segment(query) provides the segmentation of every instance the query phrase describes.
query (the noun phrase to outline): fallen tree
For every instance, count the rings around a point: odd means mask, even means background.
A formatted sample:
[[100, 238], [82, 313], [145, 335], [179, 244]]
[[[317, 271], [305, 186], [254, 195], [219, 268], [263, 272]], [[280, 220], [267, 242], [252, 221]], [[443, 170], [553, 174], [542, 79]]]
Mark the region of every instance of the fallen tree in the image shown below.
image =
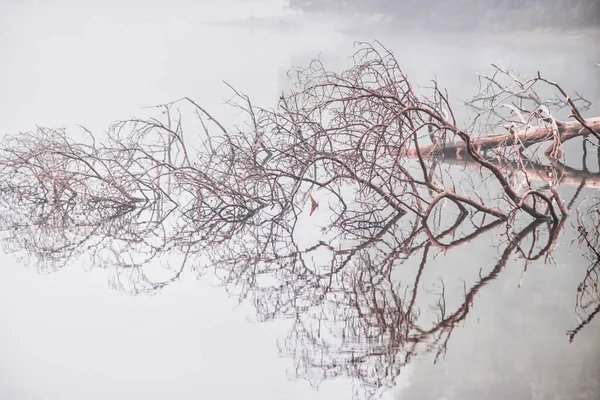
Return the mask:
[[[554, 142], [563, 143], [573, 138], [587, 135], [591, 132], [594, 136], [598, 136], [600, 131], [600, 117], [584, 119], [582, 123], [578, 121], [565, 122], [557, 120], [553, 120], [544, 126], [529, 127], [523, 130], [516, 130], [512, 125], [509, 133], [495, 134], [471, 139], [469, 143], [480, 153], [491, 150], [497, 153], [502, 153], [506, 147], [516, 146], [523, 150], [535, 144], [548, 141], [554, 141], [547, 149], [544, 154], [550, 155], [556, 147]], [[410, 149], [405, 152], [406, 156], [415, 158], [419, 155], [426, 156], [441, 154], [445, 156], [459, 158], [468, 157], [466, 142], [455, 142], [453, 143], [446, 143], [442, 146], [435, 144]]]
[[[17, 196], [17, 201], [44, 205], [45, 220], [59, 212], [56, 224], [78, 223], [77, 216], [87, 217], [108, 204], [117, 216], [124, 210], [143, 207], [144, 202], [159, 204], [157, 211], [169, 215], [160, 204], [167, 202], [183, 216], [182, 236], [192, 230], [196, 238], [190, 241], [199, 247], [225, 242], [250, 230], [261, 230], [264, 243], [274, 243], [280, 235], [293, 234], [294, 224], [284, 227], [283, 220], [297, 221], [312, 194], [320, 211], [332, 215], [327, 228], [376, 225], [410, 213], [425, 222], [440, 205], [448, 201], [463, 213], [483, 214], [505, 221], [522, 211], [536, 219], [560, 220], [568, 211], [554, 186], [522, 190], [511, 182], [510, 175], [496, 160], [505, 160], [526, 176], [531, 159], [523, 150], [537, 141], [552, 140], [552, 150], [545, 156], [557, 163], [563, 141], [581, 134], [589, 144], [597, 137], [600, 118], [583, 118], [580, 110], [590, 105], [579, 95], [570, 98], [560, 86], [540, 76], [527, 80], [499, 65], [492, 76], [481, 75], [481, 92], [466, 104], [478, 112], [471, 126], [462, 127], [453, 112], [446, 93], [435, 82], [418, 95], [390, 51], [378, 43], [372, 45], [362, 43], [354, 56], [354, 65], [339, 73], [327, 70], [319, 60], [289, 73], [296, 81], [290, 91], [282, 95], [275, 109], [256, 107], [247, 96], [236, 90], [230, 104], [242, 110], [248, 118], [236, 127], [226, 127], [189, 97], [162, 106], [162, 118], [136, 118], [115, 123], [104, 139], [87, 131], [92, 140], [77, 142], [63, 131], [46, 129], [6, 139], [0, 152], [0, 189], [7, 196]], [[453, 173], [438, 155], [466, 155], [482, 170], [481, 178]], [[189, 145], [178, 111], [186, 109], [195, 116], [205, 136], [194, 152]], [[554, 112], [568, 106], [576, 122], [562, 122], [553, 116]], [[544, 99], [537, 91], [539, 86], [555, 90], [558, 97]], [[510, 134], [485, 136], [502, 124], [509, 125]], [[481, 179], [494, 191], [482, 193]]]

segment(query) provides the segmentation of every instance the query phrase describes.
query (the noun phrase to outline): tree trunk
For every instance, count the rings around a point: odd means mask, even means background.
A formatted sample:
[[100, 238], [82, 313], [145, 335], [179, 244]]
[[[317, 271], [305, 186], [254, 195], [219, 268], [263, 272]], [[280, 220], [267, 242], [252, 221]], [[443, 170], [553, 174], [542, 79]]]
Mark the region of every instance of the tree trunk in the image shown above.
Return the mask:
[[[474, 138], [470, 140], [474, 147], [479, 151], [483, 151], [498, 148], [498, 149], [515, 144], [515, 137], [525, 147], [538, 143], [549, 140], [553, 138], [553, 126], [549, 124], [545, 126], [532, 127], [519, 131]], [[465, 147], [466, 143], [462, 142], [447, 143], [443, 149], [439, 149], [439, 146], [431, 145], [419, 147], [419, 151], [423, 157], [436, 152], [442, 152], [447, 156], [460, 159], [467, 155]], [[590, 131], [577, 121], [569, 122], [564, 122], [556, 120], [560, 141], [561, 143], [578, 136], [582, 136]], [[600, 117], [589, 118], [584, 120], [587, 126], [600, 136]], [[406, 151], [406, 156], [411, 157], [417, 157], [417, 148], [411, 148]], [[553, 148], [552, 147], [546, 151], [548, 152]]]

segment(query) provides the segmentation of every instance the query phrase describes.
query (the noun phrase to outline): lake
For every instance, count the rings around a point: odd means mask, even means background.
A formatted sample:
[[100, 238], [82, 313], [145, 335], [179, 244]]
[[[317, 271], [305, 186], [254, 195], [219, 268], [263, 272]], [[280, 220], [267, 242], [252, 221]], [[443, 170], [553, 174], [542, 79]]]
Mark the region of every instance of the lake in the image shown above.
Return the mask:
[[[268, 225], [272, 231], [250, 228], [231, 239], [205, 248], [203, 214], [196, 211], [192, 192], [182, 190], [180, 208], [159, 202], [140, 208], [74, 208], [57, 212], [31, 200], [30, 187], [19, 197], [11, 189], [10, 169], [4, 168], [0, 209], [3, 244], [0, 273], [0, 399], [210, 398], [337, 399], [379, 397], [387, 399], [596, 399], [600, 397], [599, 251], [598, 226], [598, 158], [592, 145], [582, 160], [581, 138], [566, 143], [564, 178], [558, 190], [570, 213], [561, 224], [531, 223], [531, 218], [518, 216], [508, 224], [475, 217], [454, 228], [456, 213], [451, 204], [440, 207], [431, 217], [429, 235], [414, 216], [380, 212], [381, 220], [366, 227], [349, 221], [324, 231], [339, 203], [328, 191], [313, 190], [319, 206], [309, 220], [310, 200], [302, 199], [298, 221]], [[433, 78], [445, 89], [461, 123], [473, 116], [463, 103], [479, 91], [478, 74], [492, 74], [491, 61], [528, 75], [541, 74], [592, 102], [584, 117], [598, 117], [600, 94], [600, 30], [592, 28], [564, 31], [546, 29], [503, 33], [432, 33], [383, 27], [381, 17], [300, 13], [280, 1], [108, 2], [84, 5], [80, 2], [11, 0], [0, 5], [0, 98], [2, 135], [22, 138], [39, 127], [63, 129], [78, 143], [90, 143], [83, 126], [101, 137], [113, 121], [136, 117], [165, 119], [164, 108], [151, 107], [188, 96], [231, 130], [247, 122], [242, 112], [226, 102], [234, 96], [227, 83], [249, 96], [255, 106], [275, 107], [281, 94], [294, 87], [287, 70], [305, 66], [316, 57], [330, 70], [341, 71], [351, 66], [356, 41], [379, 41], [391, 50], [418, 93], [425, 93]], [[499, 187], [475, 165], [459, 160], [445, 164], [450, 177], [494, 200]], [[182, 106], [185, 135], [190, 151], [198, 149], [203, 128], [193, 121], [194, 109]], [[108, 194], [115, 184], [95, 188]], [[357, 211], [366, 203], [348, 202]], [[556, 115], [566, 121], [567, 108]], [[351, 185], [343, 193], [352, 196]]]

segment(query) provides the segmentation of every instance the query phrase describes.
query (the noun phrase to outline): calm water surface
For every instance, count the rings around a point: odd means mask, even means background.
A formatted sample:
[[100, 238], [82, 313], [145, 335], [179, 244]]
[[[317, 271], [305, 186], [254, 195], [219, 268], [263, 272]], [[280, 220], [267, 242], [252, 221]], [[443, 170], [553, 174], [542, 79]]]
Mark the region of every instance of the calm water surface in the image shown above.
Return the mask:
[[[218, 259], [200, 258], [174, 282], [160, 290], [134, 296], [131, 292], [149, 285], [134, 286], [84, 254], [71, 259], [56, 272], [49, 261], [34, 257], [23, 243], [6, 233], [0, 271], [0, 399], [227, 399], [250, 398], [279, 399], [343, 399], [375, 393], [389, 399], [600, 399], [600, 322], [596, 317], [570, 340], [567, 334], [581, 323], [577, 289], [594, 265], [587, 257], [592, 251], [578, 243], [574, 212], [547, 254], [527, 263], [520, 252], [544, 247], [547, 230], [533, 243], [531, 236], [516, 246], [509, 243], [505, 226], [494, 227], [465, 244], [447, 250], [423, 244], [396, 268], [378, 276], [378, 288], [344, 292], [355, 280], [362, 264], [356, 260], [335, 283], [334, 295], [319, 298], [319, 292], [278, 290], [267, 296], [251, 288], [251, 300], [238, 304], [236, 296], [248, 282], [229, 280], [224, 288]], [[426, 35], [378, 30], [376, 20], [322, 15], [307, 17], [293, 12], [277, 1], [221, 2], [105, 2], [97, 4], [61, 1], [4, 1], [0, 7], [0, 133], [13, 134], [40, 126], [75, 128], [79, 124], [100, 132], [116, 119], [149, 113], [145, 107], [189, 95], [230, 127], [239, 121], [239, 114], [224, 104], [230, 94], [223, 80], [248, 93], [256, 105], [273, 106], [282, 90], [291, 86], [285, 71], [318, 56], [332, 70], [349, 66], [355, 40], [379, 40], [392, 49], [412, 82], [426, 86], [434, 76], [457, 103], [478, 91], [477, 72], [489, 72], [489, 62], [497, 61], [530, 75], [540, 71], [569, 90], [577, 90], [594, 103], [588, 115], [599, 115], [600, 83], [598, 32], [508, 34], [504, 35]], [[326, 208], [299, 228], [298, 244], [305, 249], [319, 243], [319, 221], [327, 221]], [[395, 290], [415, 300], [411, 340], [401, 341], [403, 305], [387, 295]], [[393, 232], [360, 254], [375, 263], [389, 256]], [[165, 265], [180, 265], [184, 255], [167, 254], [147, 267], [159, 275]], [[599, 190], [585, 186], [574, 206], [593, 204]], [[327, 265], [335, 255], [324, 247], [310, 254], [317, 264]], [[578, 142], [566, 159], [576, 168], [581, 167]], [[272, 302], [289, 307], [271, 321]], [[578, 186], [564, 186], [560, 193], [570, 199]], [[514, 233], [526, 228], [528, 221], [516, 221]], [[197, 280], [200, 267], [208, 267]]]

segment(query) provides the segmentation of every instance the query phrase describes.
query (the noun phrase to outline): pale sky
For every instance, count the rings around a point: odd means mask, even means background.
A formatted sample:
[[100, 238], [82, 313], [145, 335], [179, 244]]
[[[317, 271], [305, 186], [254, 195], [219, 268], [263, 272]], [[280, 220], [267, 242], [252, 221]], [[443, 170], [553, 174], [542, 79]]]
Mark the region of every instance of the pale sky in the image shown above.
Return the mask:
[[[339, 25], [309, 19], [285, 29], [269, 30], [254, 26], [250, 19], [241, 26], [217, 23], [252, 17], [272, 22], [293, 14], [278, 1], [106, 1], [102, 2], [3, 0], [0, 5], [0, 134], [15, 134], [40, 126], [73, 128], [77, 123], [101, 132], [112, 121], [145, 112], [142, 107], [189, 96], [227, 121], [234, 113], [222, 105], [229, 94], [222, 79], [245, 91], [256, 103], [271, 107], [286, 84], [285, 70], [319, 55], [336, 66], [347, 65], [353, 40], [371, 40], [375, 37], [353, 37], [339, 32]], [[124, 399], [348, 399], [352, 389], [344, 379], [327, 382], [317, 392], [305, 382], [289, 381], [286, 371], [294, 364], [277, 354], [276, 340], [286, 333], [287, 321], [260, 324], [251, 322], [253, 313], [250, 305], [237, 307], [222, 289], [188, 274], [156, 296], [127, 296], [109, 288], [110, 271], [86, 269], [75, 260], [68, 268], [52, 274], [39, 274], [34, 264], [26, 266], [21, 254], [0, 254], [0, 400]], [[573, 64], [590, 60], [559, 57], [528, 42], [518, 49], [509, 38], [490, 46], [482, 39], [474, 45], [423, 38], [414, 41], [389, 35], [411, 75], [425, 85], [434, 72], [452, 88], [477, 88], [474, 72], [499, 58], [520, 66], [541, 65], [557, 79], [571, 75]], [[580, 275], [569, 275], [567, 253], [554, 270], [533, 270], [529, 276], [530, 282], [566, 282], [561, 291], [565, 297], [575, 289]], [[590, 69], [583, 69], [569, 82], [574, 88], [589, 89], [591, 97], [600, 98], [597, 75]], [[492, 293], [516, 294], [521, 268], [515, 265], [507, 280], [499, 283]], [[471, 321], [485, 319], [497, 298], [489, 297]], [[567, 353], [560, 331], [548, 341], [547, 349], [556, 346]], [[496, 250], [476, 249], [469, 260], [473, 263]], [[411, 384], [411, 370], [398, 383], [400, 389]], [[575, 347], [577, 357], [585, 357], [585, 347]], [[532, 335], [515, 345], [526, 349]], [[458, 334], [458, 342], [466, 343], [472, 336]], [[525, 300], [533, 300], [542, 288], [537, 287]], [[572, 303], [565, 303], [560, 310], [567, 313]], [[490, 317], [487, 330], [497, 325]], [[438, 46], [432, 53], [427, 46]]]

